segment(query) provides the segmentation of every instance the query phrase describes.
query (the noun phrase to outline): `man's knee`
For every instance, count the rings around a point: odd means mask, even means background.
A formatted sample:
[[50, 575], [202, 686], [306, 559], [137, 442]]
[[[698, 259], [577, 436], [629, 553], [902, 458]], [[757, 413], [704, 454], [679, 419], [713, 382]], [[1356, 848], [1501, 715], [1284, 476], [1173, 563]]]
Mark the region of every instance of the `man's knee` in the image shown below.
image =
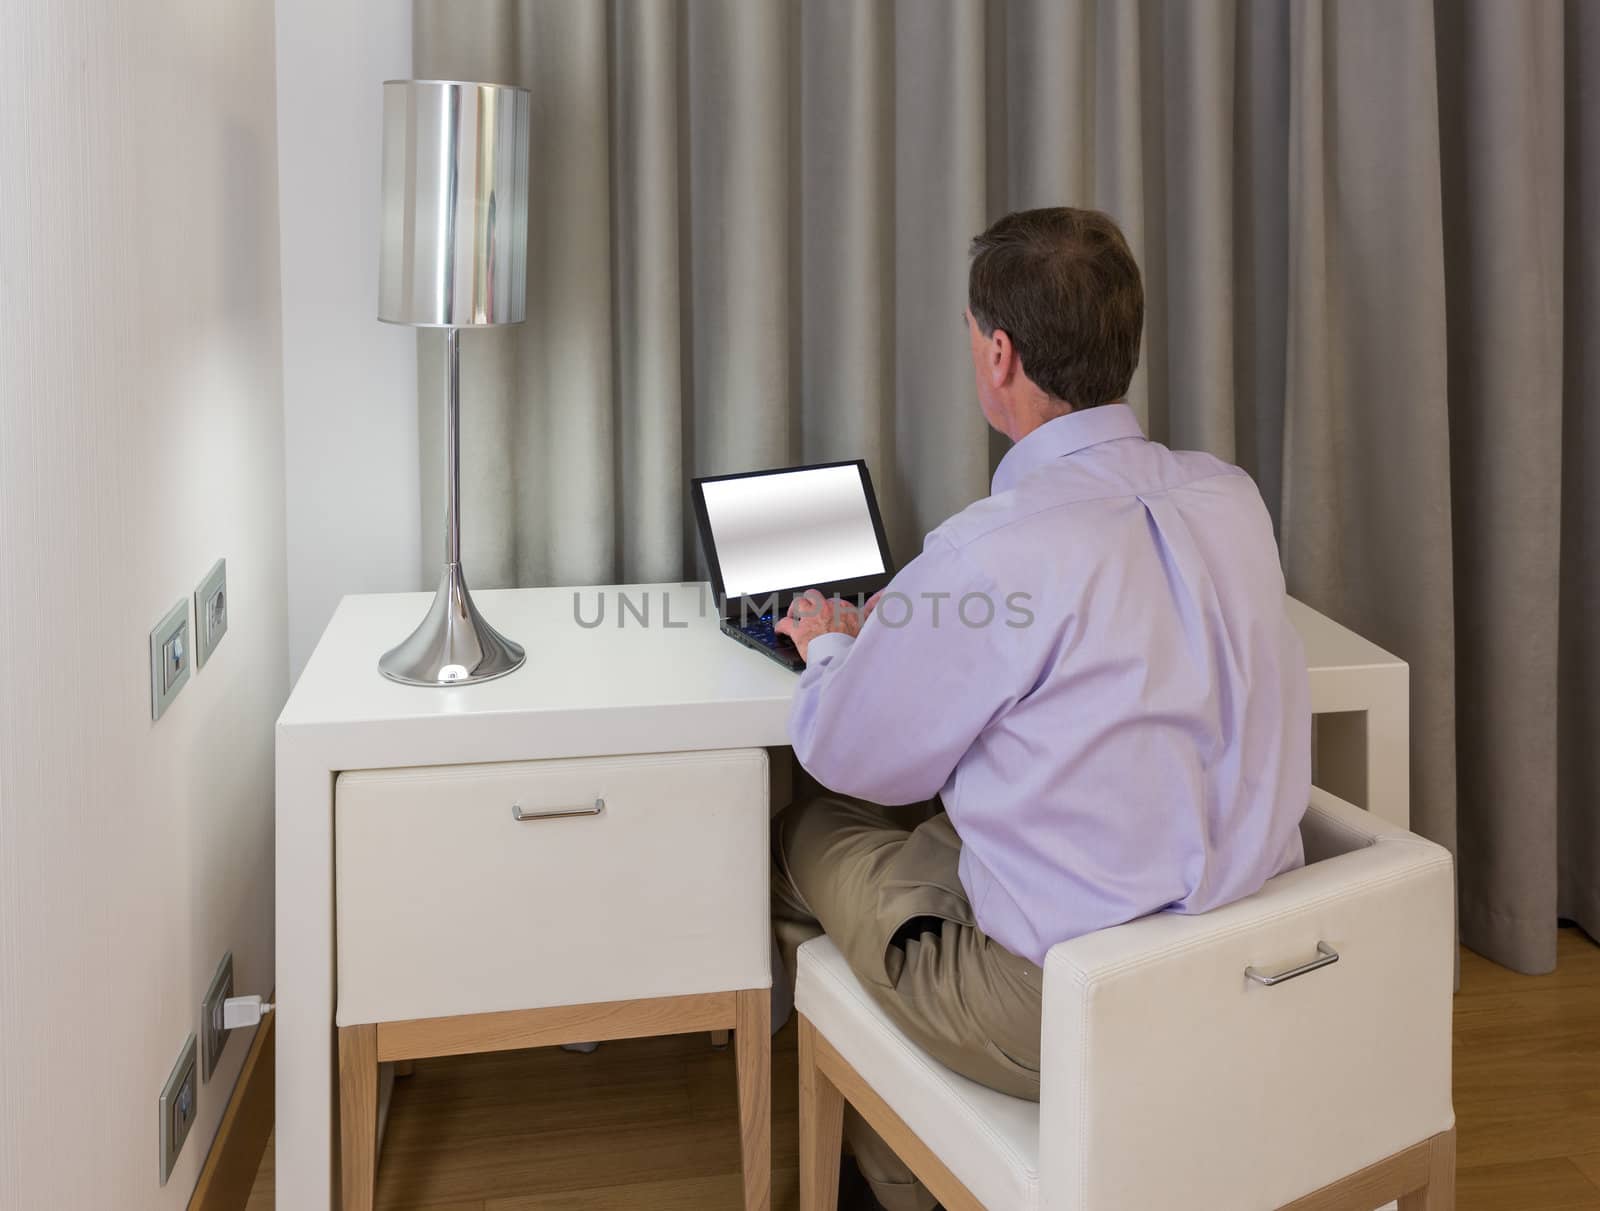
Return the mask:
[[864, 910], [869, 905], [862, 899], [875, 887], [875, 872], [908, 834], [887, 820], [884, 809], [869, 803], [835, 795], [817, 795], [788, 806], [774, 821], [775, 874], [795, 890], [812, 915], [826, 923], [830, 910], [839, 900]]
[[775, 822], [777, 842], [781, 852], [801, 861], [810, 858], [853, 856], [870, 852], [884, 845], [904, 840], [908, 832], [891, 818], [891, 810], [859, 799], [824, 793], [796, 801], [778, 815]]

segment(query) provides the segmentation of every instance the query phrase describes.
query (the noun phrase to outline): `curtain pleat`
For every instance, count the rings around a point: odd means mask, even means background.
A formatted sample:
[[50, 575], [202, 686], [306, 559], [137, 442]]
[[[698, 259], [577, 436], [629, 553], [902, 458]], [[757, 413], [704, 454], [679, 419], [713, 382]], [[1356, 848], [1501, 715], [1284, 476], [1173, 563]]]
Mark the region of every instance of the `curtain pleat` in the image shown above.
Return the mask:
[[1240, 464], [1255, 477], [1281, 535], [1282, 517], [1289, 264], [1289, 208], [1283, 203], [1288, 195], [1290, 150], [1289, 58], [1290, 7], [1275, 0], [1241, 0], [1237, 13], [1233, 91], [1235, 171], [1233, 220], [1235, 303], [1235, 453]]
[[854, 0], [822, 0], [800, 8], [800, 188], [796, 195], [801, 243], [800, 388], [803, 457], [809, 462], [864, 458], [880, 475], [894, 462], [893, 409], [873, 405], [893, 399], [895, 380], [895, 138], [893, 10], [885, 4], [863, 5]]
[[1558, 913], [1582, 923], [1591, 935], [1600, 936], [1600, 742], [1600, 584], [1600, 379], [1600, 241], [1594, 234], [1600, 226], [1600, 4], [1570, 0], [1565, 11], [1564, 52], [1566, 182], [1563, 317], [1565, 374], [1563, 384], [1561, 639], [1559, 666], [1559, 750]]
[[1422, 4], [1296, 4], [1291, 13], [1291, 117], [1283, 513], [1282, 534], [1289, 589], [1411, 662], [1414, 827], [1445, 844], [1454, 846], [1454, 685], [1448, 436], [1437, 109], [1431, 8]]
[[[535, 101], [528, 321], [514, 328], [463, 334], [465, 562], [474, 585], [652, 581], [697, 575], [700, 566], [685, 504], [690, 475], [865, 456], [901, 562], [941, 520], [983, 495], [1003, 445], [977, 413], [962, 317], [968, 241], [1003, 210], [1056, 203], [1103, 208], [1119, 219], [1146, 274], [1144, 356], [1129, 397], [1156, 438], [1236, 460], [1255, 476], [1279, 529], [1290, 590], [1411, 662], [1414, 826], [1460, 853], [1463, 937], [1501, 961], [1532, 971], [1551, 965], [1558, 912], [1600, 932], [1599, 642], [1587, 620], [1600, 614], [1600, 430], [1596, 347], [1600, 18], [1584, 0], [1298, 0], [485, 0], [472, 6], [415, 0], [415, 74], [524, 84]], [[443, 340], [424, 332], [418, 340], [426, 549], [440, 550]]]
[[[674, 6], [656, 0], [625, 0], [614, 8], [613, 246], [618, 480], [615, 489], [620, 566], [640, 582], [672, 581], [683, 575], [686, 501], [683, 487], [689, 472], [685, 441], [688, 364], [685, 355], [680, 226], [683, 220], [680, 141], [686, 134], [679, 121], [681, 29]], [[620, 568], [595, 567], [616, 577]]]
[[961, 319], [966, 301], [966, 245], [986, 224], [984, 5], [978, 0], [929, 5], [919, 0], [897, 0], [894, 9], [894, 147], [895, 327], [894, 464], [882, 472], [896, 501], [889, 534], [902, 561], [920, 550], [922, 535], [987, 491], [990, 463], [986, 425], [973, 402], [973, 373]]
[[1208, 450], [1230, 461], [1238, 461], [1234, 369], [1235, 270], [1234, 233], [1234, 125], [1236, 5], [1233, 0], [1205, 0], [1166, 8], [1163, 35], [1164, 122], [1167, 130], [1183, 131], [1183, 138], [1166, 139], [1165, 203], [1161, 244], [1165, 250], [1165, 314], [1184, 317], [1184, 322], [1165, 325], [1166, 390], [1152, 402], [1152, 422], [1159, 418], [1167, 440], [1177, 447]]
[[1441, 10], [1439, 32], [1445, 185], [1453, 201], [1444, 211], [1455, 574], [1461, 915], [1464, 932], [1492, 951], [1532, 955], [1534, 967], [1554, 965], [1556, 941], [1547, 925], [1557, 914], [1557, 729], [1563, 373], [1563, 15], [1560, 5], [1506, 5], [1470, 0]]
[[718, 474], [755, 465], [781, 465], [792, 459], [789, 315], [791, 192], [787, 102], [791, 58], [786, 52], [788, 6], [780, 0], [705, 0], [687, 5], [691, 318], [693, 399], [692, 426], [696, 473]]

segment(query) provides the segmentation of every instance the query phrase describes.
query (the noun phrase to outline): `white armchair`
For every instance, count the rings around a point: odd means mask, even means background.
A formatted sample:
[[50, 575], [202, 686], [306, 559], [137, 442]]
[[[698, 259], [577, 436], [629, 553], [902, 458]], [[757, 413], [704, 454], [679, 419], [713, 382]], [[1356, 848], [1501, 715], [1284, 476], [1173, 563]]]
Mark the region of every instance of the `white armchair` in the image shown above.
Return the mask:
[[1446, 1211], [1454, 1206], [1454, 1132], [1450, 1082], [1454, 933], [1453, 869], [1447, 851], [1316, 789], [1302, 828], [1308, 865], [1274, 879], [1255, 896], [1201, 916], [1159, 914], [1057, 945], [1046, 959], [1040, 1103], [1017, 1100], [967, 1081], [920, 1052], [878, 1009], [826, 937], [800, 950], [795, 999], [799, 1017], [802, 1211], [830, 1211], [836, 1204], [842, 1107], [847, 1099], [881, 1133], [949, 1211], [1269, 1211], [1368, 1211], [1397, 1198], [1403, 1211]]

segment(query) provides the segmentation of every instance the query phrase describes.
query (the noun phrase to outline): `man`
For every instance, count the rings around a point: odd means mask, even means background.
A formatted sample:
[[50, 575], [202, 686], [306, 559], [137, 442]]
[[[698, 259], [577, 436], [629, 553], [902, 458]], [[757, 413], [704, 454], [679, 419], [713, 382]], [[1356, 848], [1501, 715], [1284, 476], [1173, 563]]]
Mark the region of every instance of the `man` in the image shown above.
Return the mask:
[[[775, 821], [774, 916], [786, 944], [825, 929], [887, 1013], [937, 1060], [987, 1086], [1037, 1101], [1043, 957], [1055, 943], [1158, 911], [1203, 912], [1257, 891], [1267, 879], [1304, 862], [1298, 831], [1309, 793], [1309, 702], [1304, 653], [1286, 617], [1284, 584], [1269, 516], [1247, 474], [1206, 454], [1174, 452], [1147, 440], [1124, 398], [1137, 362], [1144, 304], [1139, 270], [1117, 225], [1100, 212], [1058, 208], [1008, 214], [973, 241], [966, 320], [980, 408], [989, 424], [1014, 442], [995, 472], [991, 495], [944, 522], [868, 611], [808, 593], [780, 624], [806, 660], [790, 717], [792, 747], [816, 786]], [[858, 1119], [849, 1127], [859, 1166], [885, 1207], [924, 1210], [933, 1202]], [[935, 799], [909, 816], [887, 808]]]

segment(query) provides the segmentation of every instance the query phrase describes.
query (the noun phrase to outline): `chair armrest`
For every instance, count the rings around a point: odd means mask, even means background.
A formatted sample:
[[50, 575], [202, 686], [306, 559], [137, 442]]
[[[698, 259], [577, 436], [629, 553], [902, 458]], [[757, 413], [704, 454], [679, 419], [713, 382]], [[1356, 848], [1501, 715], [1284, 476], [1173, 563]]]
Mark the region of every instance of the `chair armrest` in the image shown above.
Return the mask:
[[[1454, 965], [1454, 867], [1447, 851], [1318, 790], [1303, 831], [1320, 860], [1278, 877], [1253, 896], [1204, 915], [1159, 914], [1056, 945], [1046, 958], [1042, 1041], [1041, 1158], [1046, 1207], [1075, 1211], [1169, 1207], [1245, 1209], [1277, 1207], [1451, 1126], [1450, 1023]], [[1245, 978], [1246, 966], [1274, 973], [1312, 960], [1321, 941], [1338, 953], [1339, 961], [1269, 988]]]

